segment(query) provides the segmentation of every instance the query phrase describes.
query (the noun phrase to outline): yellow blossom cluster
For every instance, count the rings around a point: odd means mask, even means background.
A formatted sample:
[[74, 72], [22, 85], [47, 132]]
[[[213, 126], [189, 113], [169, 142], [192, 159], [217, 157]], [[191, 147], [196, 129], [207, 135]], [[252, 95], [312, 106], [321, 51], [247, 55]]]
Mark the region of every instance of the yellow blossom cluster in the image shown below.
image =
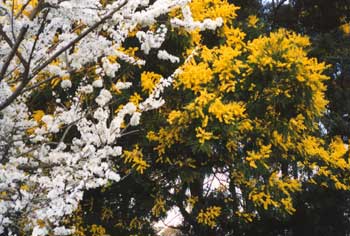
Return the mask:
[[18, 14], [22, 14], [28, 17], [29, 17], [32, 11], [38, 4], [38, 0], [31, 0], [27, 1], [23, 0], [15, 0], [13, 1], [5, 1], [5, 5], [8, 2], [8, 4], [13, 4], [14, 13], [17, 15]]
[[198, 215], [197, 217], [197, 221], [198, 223], [206, 225], [212, 228], [214, 228], [216, 225], [216, 220], [221, 214], [221, 207], [216, 206], [212, 206], [205, 209], [206, 210], [201, 210]]
[[247, 20], [248, 26], [249, 27], [251, 27], [256, 28], [257, 26], [257, 24], [259, 20], [256, 15], [250, 15]]
[[341, 25], [340, 24], [339, 29], [346, 35], [350, 35], [350, 23], [345, 23]]
[[160, 79], [162, 76], [153, 72], [148, 72], [146, 71], [141, 74], [141, 81], [142, 91], [146, 92], [151, 93], [155, 87], [158, 83]]
[[[329, 143], [320, 134], [319, 119], [323, 114], [328, 102], [325, 98], [325, 81], [329, 78], [323, 74], [329, 66], [307, 56], [311, 41], [306, 37], [284, 29], [250, 40], [246, 39], [244, 33], [232, 23], [235, 17], [235, 8], [224, 0], [194, 0], [191, 4], [194, 19], [205, 17], [215, 18], [219, 13], [223, 15], [224, 23], [212, 40], [210, 46], [204, 43], [202, 34], [189, 34], [198, 50], [197, 55], [187, 64], [181, 68], [182, 72], [175, 80], [175, 90], [179, 97], [172, 97], [167, 100], [166, 107], [161, 114], [166, 121], [166, 125], [148, 133], [148, 139], [152, 142], [157, 153], [157, 158], [166, 168], [176, 166], [182, 171], [186, 171], [188, 167], [186, 160], [191, 157], [195, 171], [206, 170], [224, 166], [228, 171], [231, 184], [241, 193], [229, 193], [238, 197], [234, 200], [226, 202], [237, 202], [244, 198], [236, 214], [250, 222], [258, 212], [251, 208], [251, 204], [262, 210], [273, 208], [280, 212], [291, 214], [295, 211], [293, 204], [294, 193], [302, 190], [302, 185], [308, 183], [321, 184], [339, 189], [349, 189], [350, 179], [340, 173], [350, 170], [350, 164], [347, 160], [348, 150], [340, 138], [335, 138]], [[206, 209], [199, 209], [200, 215], [197, 220], [214, 228], [216, 222], [212, 219], [205, 221]], [[259, 19], [255, 16], [249, 16], [248, 27], [256, 27]], [[192, 178], [185, 177], [192, 180], [197, 177], [193, 174]], [[230, 14], [226, 9], [232, 9]]]
[[123, 158], [125, 163], [130, 163], [133, 169], [134, 167], [135, 169], [135, 170], [141, 174], [143, 174], [144, 170], [148, 168], [149, 166], [149, 165], [143, 158], [142, 149], [141, 151], [138, 145], [135, 145], [134, 149], [132, 151], [124, 150], [122, 157]]
[[155, 200], [153, 207], [151, 210], [153, 215], [157, 217], [161, 214], [166, 212], [165, 205], [165, 200], [161, 197], [157, 197]]

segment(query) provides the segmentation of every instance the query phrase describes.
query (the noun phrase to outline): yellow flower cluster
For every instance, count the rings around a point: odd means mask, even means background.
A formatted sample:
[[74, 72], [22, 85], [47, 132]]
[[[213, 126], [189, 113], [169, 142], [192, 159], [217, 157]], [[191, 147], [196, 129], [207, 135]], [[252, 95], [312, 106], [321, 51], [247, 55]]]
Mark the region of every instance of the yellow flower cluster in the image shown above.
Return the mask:
[[253, 219], [257, 216], [253, 213], [249, 213], [237, 211], [234, 213], [239, 217], [243, 219], [247, 222], [253, 222]]
[[216, 220], [221, 214], [221, 207], [215, 206], [211, 206], [213, 207], [209, 207], [204, 210], [202, 209], [199, 213], [197, 217], [197, 221], [198, 223], [206, 225], [212, 228], [214, 228], [216, 225]]
[[202, 21], [203, 20], [207, 18], [209, 18], [214, 19], [218, 17], [222, 17], [225, 23], [226, 22], [232, 20], [237, 16], [236, 11], [240, 8], [233, 5], [234, 4], [229, 4], [228, 1], [224, 0], [193, 0], [195, 1], [191, 1], [190, 6], [194, 20]]
[[256, 28], [257, 26], [257, 24], [259, 20], [256, 15], [250, 15], [247, 20], [248, 26], [249, 27]]
[[166, 212], [165, 205], [165, 200], [161, 197], [157, 197], [155, 200], [154, 206], [152, 207], [151, 211], [153, 216], [159, 217], [161, 214]]
[[141, 81], [142, 91], [150, 93], [154, 90], [155, 87], [158, 83], [162, 76], [153, 72], [148, 72], [146, 71], [141, 74]]
[[[15, 14], [19, 14], [21, 13], [26, 16], [30, 16], [30, 15], [32, 11], [38, 4], [38, 0], [30, 0], [28, 4], [25, 4], [28, 2], [24, 0], [15, 0], [13, 1], [12, 1], [14, 11]], [[11, 1], [7, 1], [10, 2], [11, 2]]]
[[[307, 116], [319, 116], [324, 111], [327, 101], [324, 96], [324, 92], [326, 88], [323, 82], [329, 78], [325, 75], [321, 73], [329, 67], [323, 63], [318, 63], [315, 58], [308, 58], [306, 49], [310, 46], [310, 42], [308, 38], [286, 30], [281, 29], [276, 32], [272, 33], [268, 36], [262, 36], [254, 40], [247, 45], [250, 54], [248, 57], [248, 63], [253, 64], [248, 71], [248, 75], [254, 72], [253, 67], [256, 66], [261, 70], [270, 70], [275, 72], [292, 71], [296, 72], [292, 78], [286, 79], [287, 83], [299, 84], [302, 87], [307, 87], [311, 90], [313, 106], [313, 109], [307, 112]], [[290, 96], [289, 91], [286, 90], [286, 96]]]
[[310, 182], [315, 184], [318, 182], [315, 180], [318, 176], [322, 176], [327, 178], [333, 182], [335, 188], [343, 190], [350, 190], [350, 179], [346, 178], [341, 174], [339, 174], [338, 170], [342, 171], [350, 171], [350, 162], [346, 160], [346, 156], [348, 149], [340, 137], [335, 137], [326, 149], [324, 141], [319, 138], [312, 136], [306, 136], [303, 140], [298, 146], [298, 150], [302, 153], [309, 156], [309, 160], [308, 160], [301, 164], [305, 168], [309, 165], [316, 174], [313, 179], [310, 180]]
[[271, 206], [277, 207], [278, 205], [278, 203], [272, 199], [271, 195], [268, 193], [257, 191], [253, 190], [249, 195], [249, 199], [253, 201], [256, 205], [260, 206], [264, 206], [263, 207], [266, 211], [270, 205]]
[[106, 234], [106, 230], [103, 226], [94, 224], [92, 225], [91, 226], [90, 232], [92, 236], [105, 236]]
[[266, 168], [268, 168], [267, 164], [262, 160], [269, 158], [270, 157], [271, 149], [271, 144], [267, 145], [261, 145], [260, 148], [259, 152], [252, 151], [248, 151], [246, 160], [249, 162], [250, 167], [255, 168], [257, 168], [256, 161], [258, 161]]
[[[204, 17], [216, 17], [216, 11], [224, 15], [224, 23], [216, 36], [218, 43], [210, 46], [201, 44], [199, 39], [194, 40], [199, 48], [197, 55], [187, 64], [181, 68], [182, 72], [175, 80], [175, 86], [180, 95], [181, 104], [171, 102], [176, 100], [169, 99], [166, 107], [161, 113], [167, 120], [166, 126], [148, 134], [148, 139], [154, 142], [161, 162], [171, 166], [188, 167], [184, 160], [188, 160], [188, 155], [174, 154], [172, 147], [178, 149], [178, 145], [191, 146], [193, 152], [191, 156], [195, 162], [194, 168], [215, 168], [216, 164], [227, 167], [230, 173], [230, 179], [235, 187], [245, 190], [246, 201], [254, 204], [262, 209], [274, 208], [291, 215], [295, 210], [293, 206], [293, 193], [301, 191], [301, 185], [308, 181], [316, 183], [326, 177], [325, 185], [332, 182], [337, 189], [349, 189], [350, 181], [341, 177], [338, 171], [350, 171], [350, 162], [346, 160], [347, 150], [341, 138], [335, 138], [329, 145], [320, 137], [315, 135], [319, 130], [318, 120], [323, 113], [327, 104], [325, 97], [325, 81], [329, 78], [322, 73], [329, 67], [307, 55], [310, 42], [308, 38], [284, 29], [257, 38], [251, 41], [246, 40], [243, 32], [232, 24], [236, 9], [223, 0], [194, 0], [191, 4], [194, 20], [200, 20]], [[221, 208], [214, 208], [201, 209], [197, 219], [199, 223], [215, 227], [215, 218], [221, 214]], [[255, 210], [243, 205], [236, 214], [250, 222], [254, 216]], [[247, 23], [251, 27], [256, 27], [258, 20], [255, 16], [250, 16]], [[316, 173], [306, 180], [297, 175], [300, 173]], [[190, 37], [199, 37], [195, 33]]]
[[244, 117], [244, 113], [245, 109], [244, 106], [239, 103], [235, 102], [232, 102], [227, 104], [223, 104], [221, 100], [218, 98], [211, 104], [208, 110], [209, 113], [214, 115], [221, 123], [229, 124], [233, 122], [236, 118], [240, 118]]
[[215, 138], [215, 137], [212, 132], [208, 132], [201, 128], [202, 127], [197, 127], [196, 130], [196, 136], [199, 140], [199, 143], [203, 144], [205, 141]]
[[124, 162], [127, 163], [131, 163], [132, 167], [133, 168], [134, 168], [141, 174], [143, 174], [144, 170], [148, 168], [149, 166], [149, 165], [143, 158], [142, 149], [141, 151], [138, 145], [136, 145], [134, 149], [131, 151], [124, 150], [123, 153], [122, 158], [124, 158]]
[[181, 138], [180, 137], [180, 127], [173, 129], [167, 129], [161, 128], [158, 133], [156, 133], [152, 131], [150, 131], [147, 135], [148, 140], [153, 141], [158, 143], [158, 145], [155, 149], [160, 157], [165, 153], [166, 148], [171, 147], [174, 143], [179, 142], [180, 142]]
[[191, 62], [184, 65], [182, 69], [183, 70], [181, 74], [179, 76], [179, 80], [177, 81], [176, 82], [175, 86], [178, 87], [182, 84], [185, 88], [190, 89], [198, 93], [201, 89], [201, 85], [204, 85], [210, 82], [212, 77], [212, 70], [207, 66], [209, 65], [203, 62], [197, 63], [193, 60]]
[[298, 191], [301, 191], [301, 184], [298, 180], [285, 177], [282, 180], [281, 177], [277, 172], [273, 172], [275, 173], [272, 173], [269, 179], [269, 187], [277, 187], [285, 196], [285, 197], [281, 199], [281, 203], [284, 207], [285, 210], [290, 214], [294, 213], [295, 209], [292, 204], [292, 200], [291, 193]]
[[342, 32], [346, 35], [350, 35], [350, 23], [345, 23], [339, 26], [339, 27]]

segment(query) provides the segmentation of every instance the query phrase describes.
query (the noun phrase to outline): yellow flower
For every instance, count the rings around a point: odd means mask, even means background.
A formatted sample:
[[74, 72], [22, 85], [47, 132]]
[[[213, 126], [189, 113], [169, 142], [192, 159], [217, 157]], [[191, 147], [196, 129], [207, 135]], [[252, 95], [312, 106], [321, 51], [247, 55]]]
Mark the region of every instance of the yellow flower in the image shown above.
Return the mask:
[[270, 157], [270, 153], [272, 152], [271, 148], [271, 144], [268, 145], [262, 145], [261, 144], [260, 149], [258, 152], [254, 151], [248, 151], [247, 153], [248, 155], [246, 159], [249, 163], [249, 165], [253, 168], [257, 168], [255, 161], [261, 161]]
[[44, 111], [40, 110], [35, 110], [37, 111], [34, 111], [32, 116], [34, 120], [38, 123], [40, 122], [42, 118], [45, 114]]
[[248, 27], [256, 28], [257, 27], [256, 24], [257, 24], [259, 20], [256, 15], [250, 15], [247, 20], [248, 22]]
[[162, 76], [153, 72], [148, 72], [146, 71], [141, 74], [141, 81], [142, 91], [150, 93], [154, 90], [155, 86], [157, 85], [160, 80]]
[[215, 206], [211, 206], [213, 207], [209, 207], [204, 210], [202, 209], [199, 213], [197, 217], [197, 221], [198, 223], [207, 225], [212, 228], [214, 228], [216, 225], [216, 220], [221, 214], [221, 207]]
[[215, 137], [212, 132], [207, 132], [203, 129], [201, 127], [197, 127], [196, 130], [196, 136], [199, 140], [199, 143], [203, 144], [204, 142], [213, 138], [215, 138]]
[[302, 114], [298, 114], [295, 118], [291, 118], [289, 122], [289, 123], [291, 130], [293, 130], [298, 131], [296, 132], [302, 131], [306, 129], [306, 127], [304, 123], [305, 118]]
[[227, 0], [194, 0], [190, 2], [190, 6], [193, 18], [196, 20], [201, 21], [207, 18], [215, 19], [220, 16], [223, 20], [225, 22], [232, 20], [237, 16], [236, 11], [240, 8], [233, 5], [234, 4], [229, 4]]
[[124, 163], [130, 163], [132, 166], [132, 168], [135, 168], [138, 173], [143, 174], [144, 170], [148, 168], [149, 166], [149, 164], [143, 159], [143, 155], [141, 150], [140, 150], [138, 145], [136, 145], [134, 149], [131, 151], [124, 150], [122, 157], [123, 159], [124, 157]]
[[346, 35], [350, 35], [350, 23], [346, 23], [344, 24], [343, 24], [339, 27], [342, 32]]
[[161, 213], [165, 213], [166, 212], [165, 205], [166, 202], [165, 201], [162, 197], [157, 197], [155, 200], [155, 201], [154, 205], [151, 210], [152, 211], [152, 215], [157, 217], [160, 216]]
[[106, 230], [103, 226], [99, 225], [93, 224], [91, 227], [90, 231], [92, 235], [93, 236], [102, 236], [106, 235]]
[[195, 101], [198, 105], [202, 107], [206, 105], [214, 98], [215, 98], [215, 94], [213, 93], [208, 93], [206, 89], [204, 89], [200, 91], [200, 95], [195, 99]]
[[22, 3], [23, 1], [18, 0], [14, 0], [13, 2], [14, 6], [13, 4], [15, 14], [17, 14], [21, 11], [25, 16], [30, 16], [31, 13], [33, 9], [37, 6], [38, 2], [38, 0], [30, 0], [26, 7], [22, 10], [22, 9], [24, 5]]
[[211, 104], [208, 111], [216, 117], [219, 121], [219, 122], [223, 122], [226, 124], [230, 124], [233, 120], [234, 122], [235, 118], [244, 117], [244, 113], [245, 109], [244, 106], [239, 103], [233, 102], [226, 104], [222, 103], [222, 101], [218, 98]]
[[195, 92], [199, 92], [202, 90], [201, 85], [204, 85], [208, 83], [213, 79], [213, 75], [212, 71], [207, 63], [201, 62], [197, 64], [193, 59], [192, 61], [184, 65], [182, 69], [182, 73], [179, 76], [178, 80], [174, 86], [178, 87], [182, 84], [185, 88], [193, 90]]
[[271, 195], [267, 193], [263, 192], [258, 192], [255, 190], [253, 190], [249, 195], [249, 199], [253, 201], [256, 205], [262, 205], [265, 210], [267, 210], [270, 205], [275, 206], [275, 207], [279, 205], [278, 204], [276, 201], [272, 200]]
[[139, 94], [135, 92], [131, 97], [130, 95], [129, 102], [131, 102], [136, 105], [140, 104], [139, 103], [142, 99], [142, 98]]
[[168, 116], [168, 119], [167, 120], [169, 124], [174, 124], [174, 122], [182, 116], [182, 112], [175, 110], [173, 111], [171, 111]]

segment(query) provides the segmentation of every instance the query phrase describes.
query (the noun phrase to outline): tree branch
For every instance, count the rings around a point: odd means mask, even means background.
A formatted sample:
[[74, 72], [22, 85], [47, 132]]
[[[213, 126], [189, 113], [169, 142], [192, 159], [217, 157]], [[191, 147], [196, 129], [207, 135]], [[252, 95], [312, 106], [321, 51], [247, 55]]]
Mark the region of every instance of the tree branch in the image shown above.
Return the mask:
[[16, 54], [20, 45], [20, 44], [24, 38], [25, 35], [28, 29], [28, 26], [23, 26], [25, 27], [22, 27], [19, 33], [16, 41], [13, 46], [11, 51], [8, 56], [5, 62], [2, 67], [0, 74], [0, 81], [2, 81], [10, 63], [13, 58]]
[[[0, 26], [0, 34], [4, 39], [8, 45], [12, 48], [14, 47], [14, 46], [11, 40], [3, 30], [2, 26], [1, 28]], [[23, 57], [21, 53], [17, 50], [16, 51], [16, 55], [20, 60], [23, 66], [26, 67], [28, 63], [27, 62]], [[4, 76], [5, 78], [5, 75]]]
[[[89, 28], [70, 42], [65, 46], [55, 53], [48, 59], [42, 64], [36, 67], [33, 71], [31, 75], [27, 74], [30, 72], [22, 74], [22, 78], [25, 78], [13, 94], [9, 97], [2, 103], [0, 105], [0, 111], [7, 107], [8, 106], [20, 95], [22, 91], [32, 78], [33, 78], [39, 73], [47, 66], [58, 57], [67, 50], [75, 44], [81, 40], [94, 30], [104, 23], [109, 19], [127, 3], [125, 0], [122, 4], [115, 8], [115, 9], [105, 16], [99, 21], [94, 24]], [[6, 72], [6, 68], [5, 70], [4, 74]], [[1, 78], [0, 76], [0, 82], [1, 80], [2, 76]]]

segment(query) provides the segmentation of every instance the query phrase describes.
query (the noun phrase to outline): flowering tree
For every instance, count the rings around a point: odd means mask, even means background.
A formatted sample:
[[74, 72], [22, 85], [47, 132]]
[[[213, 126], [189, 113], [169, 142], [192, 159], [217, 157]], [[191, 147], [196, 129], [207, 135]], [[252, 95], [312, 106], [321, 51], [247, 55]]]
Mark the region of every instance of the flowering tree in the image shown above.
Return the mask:
[[[164, 102], [161, 95], [165, 87], [170, 85], [174, 76], [179, 73], [180, 69], [175, 69], [169, 77], [157, 79], [156, 84], [145, 98], [135, 97], [126, 98], [120, 90], [131, 90], [140, 84], [136, 79], [129, 81], [123, 76], [130, 67], [141, 68], [148, 62], [142, 58], [155, 51], [159, 62], [179, 64], [181, 60], [164, 50], [158, 50], [166, 39], [168, 27], [181, 27], [188, 31], [214, 30], [223, 23], [220, 17], [198, 21], [193, 21], [187, 0], [159, 0], [150, 2], [146, 0], [121, 1], [77, 0], [4, 0], [0, 7], [0, 157], [0, 235], [30, 234], [34, 236], [51, 234], [58, 235], [68, 235], [75, 229], [67, 229], [60, 224], [61, 219], [76, 210], [85, 190], [102, 186], [111, 181], [122, 181], [113, 160], [122, 154], [122, 148], [117, 142], [132, 131], [130, 127], [138, 125], [142, 112], [160, 107]], [[145, 161], [132, 154], [124, 156], [126, 163], [131, 162], [136, 171], [142, 173], [145, 168]], [[166, 15], [174, 9], [182, 9], [182, 18], [171, 18]], [[135, 47], [124, 47], [127, 40], [134, 40], [141, 50]], [[186, 64], [193, 55], [189, 52], [181, 62]]]
[[167, 102], [160, 112], [155, 115], [162, 125], [152, 126], [144, 145], [135, 147], [135, 152], [142, 150], [149, 159], [147, 164], [152, 167], [145, 171], [145, 182], [154, 182], [150, 191], [153, 191], [154, 204], [152, 210], [153, 216], [164, 220], [166, 213], [176, 209], [178, 218], [182, 219], [182, 223], [175, 225], [168, 223], [170, 227], [178, 229], [186, 235], [243, 235], [250, 222], [261, 220], [268, 215], [281, 218], [295, 213], [294, 196], [311, 186], [317, 188], [331, 188], [343, 191], [349, 191], [349, 172], [348, 149], [340, 137], [325, 138], [324, 129], [320, 120], [326, 110], [325, 81], [329, 78], [324, 74], [328, 66], [308, 56], [310, 42], [308, 38], [283, 29], [264, 35], [258, 36], [259, 19], [253, 16], [249, 17], [243, 32], [235, 23], [235, 7], [226, 1], [214, 0], [209, 1], [193, 0], [190, 5], [193, 17], [197, 20], [218, 15], [223, 17], [223, 25], [207, 38], [205, 33], [192, 32], [190, 36], [198, 48], [198, 54], [190, 59], [182, 68], [182, 73], [177, 77], [171, 90], [164, 97]]

